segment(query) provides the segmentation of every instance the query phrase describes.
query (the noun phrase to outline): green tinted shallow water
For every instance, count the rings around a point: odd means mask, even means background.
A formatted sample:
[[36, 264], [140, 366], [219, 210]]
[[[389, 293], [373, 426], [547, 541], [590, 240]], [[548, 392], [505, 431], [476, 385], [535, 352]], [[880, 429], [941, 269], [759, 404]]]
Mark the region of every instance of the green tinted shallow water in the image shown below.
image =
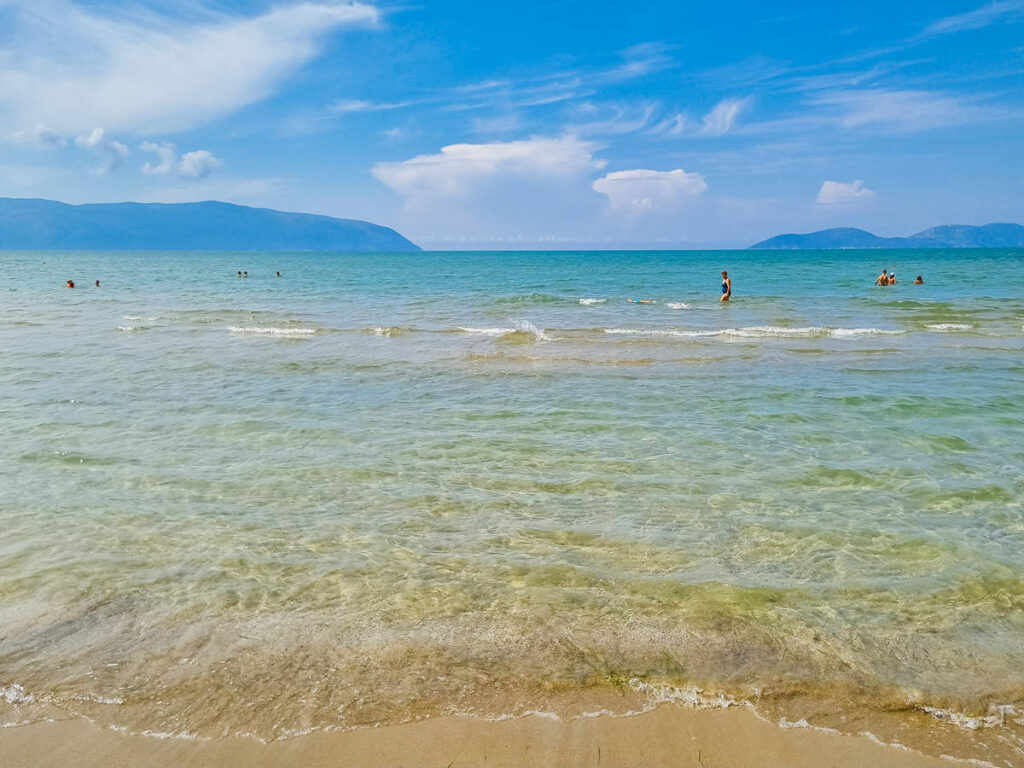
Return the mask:
[[[0, 720], [13, 723], [68, 710], [121, 727], [170, 733], [284, 735], [316, 727], [345, 727], [458, 710], [492, 716], [535, 710], [590, 711], [595, 690], [610, 711], [636, 710], [654, 695], [698, 685], [784, 713], [787, 705], [823, 718], [843, 708], [929, 706], [975, 714], [1024, 699], [1024, 251], [833, 252], [481, 253], [395, 255], [97, 253], [0, 255], [0, 614]], [[718, 302], [718, 272], [727, 267], [734, 280], [734, 302]], [[903, 285], [871, 288], [879, 269], [895, 265]]]

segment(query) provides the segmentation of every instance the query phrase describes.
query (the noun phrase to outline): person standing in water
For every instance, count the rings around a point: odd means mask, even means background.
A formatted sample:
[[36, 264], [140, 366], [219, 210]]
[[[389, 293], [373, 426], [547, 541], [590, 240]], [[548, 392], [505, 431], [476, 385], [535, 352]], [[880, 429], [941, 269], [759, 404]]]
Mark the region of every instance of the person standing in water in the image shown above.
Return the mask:
[[883, 268], [881, 275], [878, 276], [874, 284], [877, 286], [885, 286], [889, 285], [889, 280], [887, 270]]
[[895, 272], [891, 272], [889, 276], [888, 285], [896, 285], [898, 281], [897, 281], [896, 277]]
[[918, 285], [924, 284], [924, 281], [922, 275], [918, 275], [915, 280], [913, 284]]
[[721, 274], [722, 278], [722, 287], [721, 285], [722, 295], [719, 301], [725, 302], [729, 301], [731, 297], [731, 280], [728, 276], [728, 272], [723, 270]]

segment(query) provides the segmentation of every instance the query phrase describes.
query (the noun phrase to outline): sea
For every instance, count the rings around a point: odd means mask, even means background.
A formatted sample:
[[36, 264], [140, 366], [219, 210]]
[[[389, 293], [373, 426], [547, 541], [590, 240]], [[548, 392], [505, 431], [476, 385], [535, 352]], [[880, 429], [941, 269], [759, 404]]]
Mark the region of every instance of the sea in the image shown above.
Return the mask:
[[[0, 262], [0, 726], [77, 716], [123, 732], [193, 740], [237, 734], [265, 740], [456, 714], [483, 718], [629, 716], [659, 706], [749, 709], [779, 725], [831, 729], [1000, 765], [1024, 765], [1024, 250], [342, 253], [2, 252]], [[872, 286], [882, 268], [897, 271], [898, 286]], [[719, 301], [723, 268], [733, 280], [732, 301]]]

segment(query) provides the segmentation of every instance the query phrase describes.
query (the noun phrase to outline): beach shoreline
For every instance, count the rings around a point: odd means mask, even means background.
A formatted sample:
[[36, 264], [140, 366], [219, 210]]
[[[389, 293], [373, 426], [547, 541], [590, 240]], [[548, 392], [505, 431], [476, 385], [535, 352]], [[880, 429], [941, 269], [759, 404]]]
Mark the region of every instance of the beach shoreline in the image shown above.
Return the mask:
[[122, 733], [77, 718], [0, 729], [0, 768], [42, 768], [72, 764], [80, 768], [97, 768], [218, 766], [222, 768], [299, 765], [309, 768], [358, 765], [362, 768], [385, 768], [395, 766], [483, 766], [509, 768], [544, 766], [660, 767], [815, 768], [826, 765], [836, 768], [929, 768], [982, 762], [921, 753], [902, 746], [885, 744], [870, 734], [846, 735], [810, 727], [780, 727], [765, 721], [748, 709], [696, 710], [667, 705], [643, 714], [625, 717], [604, 716], [563, 721], [537, 714], [498, 722], [459, 716], [444, 716], [407, 724], [308, 734], [266, 743], [251, 738], [193, 739]]

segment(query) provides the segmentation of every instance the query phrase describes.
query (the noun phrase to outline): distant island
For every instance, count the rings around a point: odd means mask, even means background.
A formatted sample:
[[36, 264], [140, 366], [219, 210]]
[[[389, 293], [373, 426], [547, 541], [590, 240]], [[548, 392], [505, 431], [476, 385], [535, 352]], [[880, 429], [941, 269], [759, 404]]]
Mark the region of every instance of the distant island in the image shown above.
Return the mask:
[[419, 251], [419, 247], [392, 229], [363, 221], [250, 207], [215, 201], [171, 204], [147, 203], [115, 203], [72, 205], [44, 199], [0, 198], [0, 249], [38, 250], [292, 250], [335, 251]]
[[939, 248], [1024, 248], [1024, 226], [1012, 223], [993, 223], [982, 226], [954, 225], [937, 226], [907, 237], [881, 237], [858, 228], [833, 228], [805, 234], [787, 234], [776, 236], [753, 245], [749, 249], [898, 249]]

